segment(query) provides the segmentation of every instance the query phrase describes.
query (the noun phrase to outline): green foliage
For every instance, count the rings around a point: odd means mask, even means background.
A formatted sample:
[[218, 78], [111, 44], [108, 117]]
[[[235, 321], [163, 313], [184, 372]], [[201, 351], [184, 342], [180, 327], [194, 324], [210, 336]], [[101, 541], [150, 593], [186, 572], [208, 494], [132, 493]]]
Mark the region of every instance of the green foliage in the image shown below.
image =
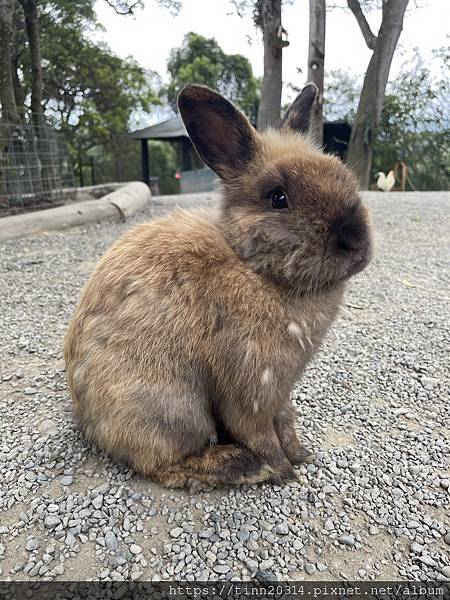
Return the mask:
[[355, 117], [361, 86], [361, 78], [350, 74], [346, 71], [339, 69], [325, 73], [324, 90], [324, 118], [326, 121], [347, 120], [351, 123]]
[[185, 36], [182, 46], [171, 51], [168, 63], [168, 69], [171, 80], [163, 92], [172, 108], [176, 111], [176, 100], [179, 92], [183, 86], [189, 83], [201, 83], [217, 90], [239, 106], [252, 122], [256, 121], [259, 91], [259, 82], [253, 75], [251, 64], [244, 56], [239, 54], [231, 55], [225, 54], [214, 38], [209, 38], [190, 32]]
[[450, 127], [448, 109], [448, 83], [444, 79], [433, 81], [427, 68], [418, 61], [413, 66], [403, 73], [391, 83], [386, 97], [380, 126], [375, 139], [373, 172], [390, 169], [398, 160], [403, 160], [409, 167], [409, 183], [411, 188], [421, 190], [450, 189]]
[[[86, 185], [117, 181], [139, 180], [141, 175], [141, 166], [140, 143], [124, 135], [122, 139], [118, 140], [118, 144], [112, 147], [94, 146], [81, 156], [83, 164], [83, 180]], [[149, 149], [151, 175], [158, 177], [160, 194], [177, 194], [180, 186], [174, 176], [179, 162], [176, 150], [171, 144], [157, 141], [148, 141]]]
[[85, 36], [85, 30], [96, 26], [91, 1], [77, 0], [73, 3], [62, 0], [54, 0], [44, 5], [41, 15], [41, 48], [44, 65], [44, 100], [46, 112], [79, 152], [100, 144], [113, 144], [126, 133], [130, 118], [134, 111], [148, 112], [153, 104], [159, 102], [151, 86], [152, 80], [132, 58], [122, 59], [114, 55], [106, 45], [93, 43]]
[[[435, 51], [436, 60], [442, 65], [440, 78], [433, 78], [429, 69], [422, 62], [418, 55], [404, 65], [400, 74], [388, 84], [381, 121], [374, 138], [374, 156], [372, 168], [372, 181], [375, 180], [375, 174], [380, 171], [389, 172], [400, 159], [408, 165], [408, 189], [425, 190], [450, 189], [450, 129], [447, 94], [449, 83], [448, 78], [449, 48]], [[325, 119], [330, 120], [346, 119], [351, 123], [355, 115], [361, 84], [359, 78], [355, 78], [342, 71], [333, 71], [325, 80]]]
[[157, 141], [148, 141], [149, 149], [151, 174], [159, 177], [159, 187], [161, 194], [174, 194], [179, 192], [179, 184], [175, 177], [176, 170], [179, 163], [176, 150], [171, 144]]
[[[104, 44], [91, 42], [87, 34], [101, 28], [96, 19], [93, 0], [40, 0], [39, 6], [40, 41], [43, 69], [43, 106], [46, 117], [61, 134], [68, 144], [70, 153], [79, 175], [79, 164], [87, 165], [83, 172], [85, 181], [89, 183], [93, 162], [96, 182], [112, 180], [133, 179], [140, 176], [139, 144], [128, 139], [128, 130], [134, 115], [139, 114], [140, 119], [161, 101], [155, 90], [159, 87], [158, 75], [144, 71], [133, 58], [121, 59]], [[31, 71], [29, 63], [29, 53], [23, 51], [25, 44], [23, 21], [19, 10], [15, 16], [16, 22], [15, 46], [17, 59], [16, 69], [20, 75], [21, 95], [24, 102], [28, 101], [31, 87]], [[29, 107], [25, 106], [25, 112], [29, 111]]]

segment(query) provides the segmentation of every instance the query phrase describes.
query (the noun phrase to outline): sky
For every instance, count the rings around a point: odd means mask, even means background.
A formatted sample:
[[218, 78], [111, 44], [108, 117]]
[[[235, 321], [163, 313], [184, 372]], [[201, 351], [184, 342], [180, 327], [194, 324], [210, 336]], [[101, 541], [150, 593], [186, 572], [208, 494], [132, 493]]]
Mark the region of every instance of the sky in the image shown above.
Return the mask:
[[[255, 75], [263, 76], [263, 59], [262, 36], [255, 28], [251, 15], [239, 17], [229, 0], [183, 0], [181, 12], [175, 16], [167, 9], [159, 7], [156, 0], [144, 0], [144, 9], [136, 11], [135, 16], [119, 16], [102, 0], [97, 0], [96, 7], [99, 22], [105, 27], [105, 31], [92, 34], [95, 39], [105, 41], [115, 53], [122, 57], [132, 56], [145, 68], [156, 71], [167, 82], [166, 63], [171, 49], [180, 45], [186, 32], [192, 31], [208, 37], [214, 37], [226, 53], [239, 53], [245, 55], [251, 62]], [[395, 76], [404, 60], [412, 55], [414, 46], [418, 48], [425, 59], [431, 58], [431, 50], [449, 44], [448, 25], [450, 21], [450, 0], [410, 0], [405, 19], [404, 26], [391, 70], [391, 78]], [[338, 8], [327, 12], [325, 68], [329, 70], [342, 69], [358, 75], [364, 73], [372, 52], [366, 47], [356, 21], [352, 14]], [[283, 83], [289, 82], [298, 87], [305, 83], [308, 42], [309, 0], [295, 0], [283, 6], [283, 25], [287, 31], [290, 45], [283, 50]], [[374, 11], [367, 16], [373, 31], [377, 32], [380, 22], [380, 11]], [[284, 84], [283, 102], [291, 101], [295, 94]], [[342, 4], [342, 0], [331, 0], [327, 4]], [[430, 62], [431, 70], [437, 68]]]

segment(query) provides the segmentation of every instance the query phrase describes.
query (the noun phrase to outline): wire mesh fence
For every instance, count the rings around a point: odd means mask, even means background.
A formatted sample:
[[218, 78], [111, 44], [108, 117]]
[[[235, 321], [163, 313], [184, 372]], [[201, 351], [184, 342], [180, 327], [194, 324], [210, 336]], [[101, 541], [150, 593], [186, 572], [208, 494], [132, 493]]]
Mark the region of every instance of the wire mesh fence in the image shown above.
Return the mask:
[[65, 145], [53, 128], [45, 124], [37, 126], [30, 123], [13, 124], [1, 121], [0, 126], [0, 216], [26, 211], [59, 205], [63, 202], [63, 188], [74, 186], [74, 177], [71, 161]]

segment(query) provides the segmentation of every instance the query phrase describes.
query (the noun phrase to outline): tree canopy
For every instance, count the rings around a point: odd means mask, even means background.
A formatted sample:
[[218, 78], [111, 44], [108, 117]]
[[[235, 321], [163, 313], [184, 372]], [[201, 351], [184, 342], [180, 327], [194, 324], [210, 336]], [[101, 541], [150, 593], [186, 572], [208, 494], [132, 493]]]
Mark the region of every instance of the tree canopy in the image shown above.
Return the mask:
[[[103, 162], [116, 162], [118, 157], [132, 142], [128, 140], [127, 132], [134, 115], [145, 116], [155, 104], [161, 103], [158, 93], [160, 81], [156, 73], [146, 71], [131, 57], [123, 59], [115, 55], [106, 44], [93, 42], [91, 33], [101, 29], [94, 11], [94, 0], [42, 0], [34, 5], [37, 10], [42, 84], [41, 89], [40, 107], [47, 121], [62, 133], [76, 164], [92, 162], [92, 148], [103, 148]], [[12, 80], [17, 111], [24, 121], [29, 121], [33, 107], [31, 103], [33, 86], [36, 82], [36, 74], [33, 70], [31, 53], [27, 51], [28, 42], [25, 24], [26, 12], [16, 0], [12, 5], [13, 29], [11, 48]], [[116, 10], [132, 9], [135, 3], [114, 1], [113, 6]], [[165, 2], [172, 6], [177, 3]]]
[[[373, 148], [374, 152], [371, 178], [373, 182], [378, 171], [388, 172], [400, 160], [404, 161], [409, 168], [408, 189], [424, 190], [429, 189], [448, 189], [450, 185], [450, 126], [446, 95], [450, 81], [448, 76], [450, 55], [447, 47], [434, 52], [437, 63], [442, 65], [440, 77], [433, 77], [418, 53], [404, 64], [398, 76], [388, 83], [380, 124], [375, 131]], [[351, 123], [354, 119], [361, 86], [361, 77], [347, 75], [345, 71], [335, 71], [328, 74], [325, 80], [325, 118], [330, 120], [345, 119]]]
[[152, 105], [160, 102], [153, 87], [155, 74], [145, 72], [133, 58], [122, 59], [113, 54], [105, 44], [95, 44], [85, 36], [86, 27], [91, 29], [97, 27], [88, 0], [77, 0], [81, 5], [79, 11], [74, 13], [74, 3], [62, 0], [52, 1], [53, 10], [43, 12], [41, 19], [41, 31], [42, 55], [46, 65], [44, 72], [44, 106], [47, 114], [72, 140], [80, 148], [114, 141], [116, 137], [124, 135], [133, 112], [149, 112]]
[[254, 123], [257, 115], [259, 82], [253, 75], [251, 64], [245, 56], [238, 54], [226, 54], [214, 38], [207, 38], [190, 31], [185, 37], [182, 45], [172, 50], [167, 64], [170, 80], [164, 91], [170, 106], [176, 111], [176, 102], [178, 94], [184, 85], [194, 82], [206, 85], [217, 90], [240, 107]]

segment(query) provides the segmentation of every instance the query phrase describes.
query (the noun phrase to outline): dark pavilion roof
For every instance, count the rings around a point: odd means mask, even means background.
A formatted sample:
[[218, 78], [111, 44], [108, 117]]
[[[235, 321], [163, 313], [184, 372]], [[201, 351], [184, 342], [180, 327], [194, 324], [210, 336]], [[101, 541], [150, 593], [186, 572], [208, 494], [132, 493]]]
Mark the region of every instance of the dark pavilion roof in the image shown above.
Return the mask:
[[178, 140], [189, 137], [187, 133], [181, 117], [178, 115], [164, 121], [139, 130], [134, 131], [129, 134], [131, 138], [136, 139], [172, 140]]

